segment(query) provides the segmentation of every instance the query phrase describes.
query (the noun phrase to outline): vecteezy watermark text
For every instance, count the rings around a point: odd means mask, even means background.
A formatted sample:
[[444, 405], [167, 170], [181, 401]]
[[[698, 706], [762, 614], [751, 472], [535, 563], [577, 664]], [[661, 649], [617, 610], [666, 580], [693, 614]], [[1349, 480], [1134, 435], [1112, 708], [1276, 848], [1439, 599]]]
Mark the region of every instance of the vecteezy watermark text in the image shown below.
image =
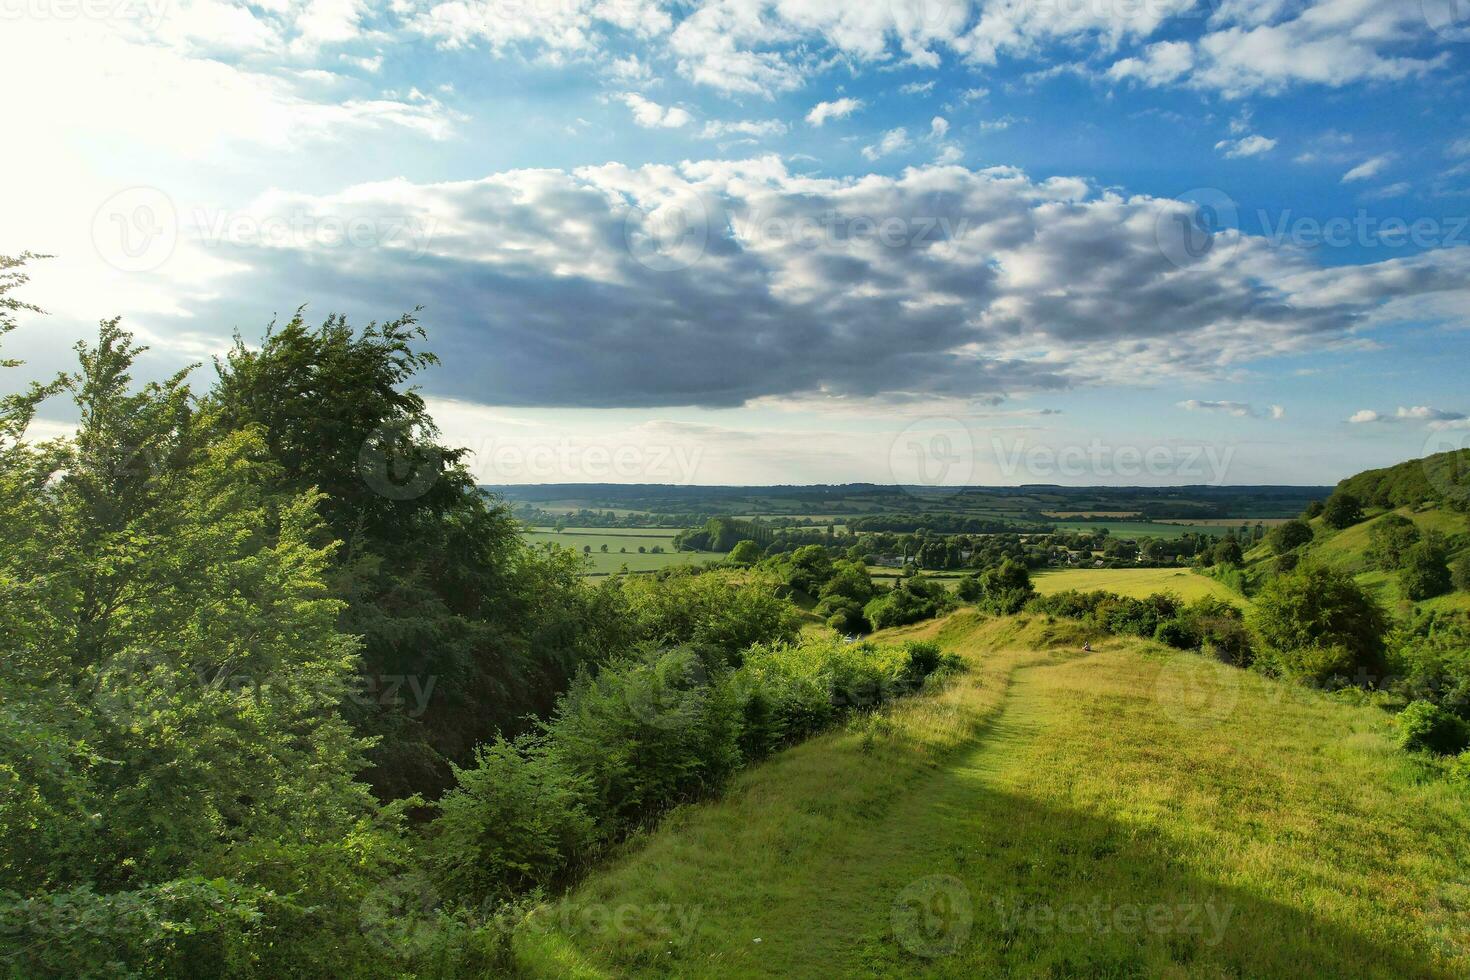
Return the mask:
[[1024, 479], [1030, 482], [1043, 482], [1057, 478], [1076, 479], [1099, 478], [1148, 478], [1195, 482], [1213, 486], [1225, 483], [1237, 447], [1200, 444], [1113, 445], [1096, 438], [1086, 444], [1062, 445], [1028, 444], [1026, 440], [991, 437], [991, 447], [1002, 475], [1008, 479]]

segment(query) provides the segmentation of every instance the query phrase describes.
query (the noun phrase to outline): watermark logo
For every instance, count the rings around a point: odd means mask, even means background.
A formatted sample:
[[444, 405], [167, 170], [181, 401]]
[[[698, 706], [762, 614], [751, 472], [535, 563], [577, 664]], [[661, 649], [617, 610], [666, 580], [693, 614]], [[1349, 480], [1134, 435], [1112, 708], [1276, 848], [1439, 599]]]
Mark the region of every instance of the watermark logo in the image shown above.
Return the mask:
[[970, 430], [961, 420], [950, 417], [931, 417], [915, 421], [898, 433], [890, 444], [889, 467], [894, 483], [920, 496], [939, 496], [953, 494], [973, 484], [975, 469], [975, 446]]
[[95, 249], [103, 260], [120, 271], [131, 273], [149, 272], [158, 268], [172, 256], [178, 241], [178, 224], [177, 213], [172, 198], [155, 187], [137, 186], [120, 191], [104, 201], [94, 214], [91, 231]]
[[1238, 680], [1234, 668], [1221, 667], [1201, 657], [1188, 654], [1179, 654], [1170, 657], [1161, 667], [1155, 681], [1155, 697], [1165, 716], [1182, 727], [1203, 727], [1222, 724], [1233, 715], [1239, 700]]
[[175, 701], [186, 680], [178, 668], [176, 658], [162, 648], [151, 646], [124, 650], [96, 668], [90, 687], [90, 699], [94, 710], [120, 728], [133, 729], [152, 716], [155, 707]]
[[905, 950], [916, 956], [932, 959], [953, 955], [961, 949], [972, 931], [974, 918], [971, 895], [964, 883], [952, 875], [932, 875], [909, 883], [896, 896], [891, 907], [891, 925], [895, 939]]
[[692, 189], [677, 188], [650, 210], [629, 207], [624, 216], [624, 237], [627, 250], [634, 259], [650, 270], [662, 273], [687, 269], [702, 258], [708, 246], [711, 221], [709, 210], [702, 197]]
[[433, 945], [440, 931], [435, 914], [441, 899], [425, 872], [415, 870], [394, 877], [369, 890], [359, 907], [359, 931], [382, 952], [398, 958], [412, 958], [428, 951]]
[[646, 726], [663, 731], [687, 727], [697, 718], [692, 692], [708, 687], [710, 682], [708, 671], [700, 657], [687, 651], [666, 656], [633, 672], [627, 679], [625, 687], [625, 701], [631, 714]]
[[389, 424], [375, 429], [363, 443], [359, 453], [358, 470], [365, 483], [375, 492], [388, 499], [398, 501], [414, 500], [428, 493], [443, 472], [444, 458], [438, 448], [414, 439], [411, 427]]
[[172, 0], [0, 0], [0, 21], [97, 21], [119, 25], [136, 24], [155, 31], [171, 7]]
[[991, 450], [1004, 478], [1021, 482], [1056, 482], [1066, 480], [1141, 479], [1219, 486], [1225, 482], [1237, 448], [1229, 445], [1171, 443], [1150, 445], [1110, 444], [1096, 438], [1085, 444], [1050, 445], [1029, 443], [1023, 438], [996, 437], [991, 439]]
[[1456, 43], [1470, 42], [1470, 0], [1421, 0], [1421, 8], [1425, 20], [1433, 31], [1444, 40]]
[[1013, 935], [1024, 931], [1039, 935], [1057, 934], [1126, 935], [1150, 934], [1157, 936], [1182, 935], [1199, 937], [1205, 946], [1214, 947], [1223, 941], [1235, 909], [1234, 903], [1208, 901], [1201, 903], [1110, 904], [1095, 896], [1090, 902], [1071, 902], [1058, 904], [1013, 902], [996, 896], [993, 900], [994, 909], [1002, 931]]
[[[1443, 498], [1463, 504], [1470, 500], [1470, 455], [1462, 452], [1470, 448], [1470, 429], [1446, 426], [1432, 430], [1425, 442], [1420, 454], [1423, 459], [1421, 465], [1430, 484]], [[1447, 453], [1458, 454], [1446, 460], [1429, 461], [1428, 457]]]
[[1197, 188], [1180, 194], [1177, 200], [1161, 202], [1154, 229], [1156, 244], [1164, 258], [1177, 268], [1184, 269], [1194, 267], [1207, 260], [1222, 261], [1228, 258], [1239, 245], [1239, 212], [1235, 201], [1226, 193], [1216, 188]]

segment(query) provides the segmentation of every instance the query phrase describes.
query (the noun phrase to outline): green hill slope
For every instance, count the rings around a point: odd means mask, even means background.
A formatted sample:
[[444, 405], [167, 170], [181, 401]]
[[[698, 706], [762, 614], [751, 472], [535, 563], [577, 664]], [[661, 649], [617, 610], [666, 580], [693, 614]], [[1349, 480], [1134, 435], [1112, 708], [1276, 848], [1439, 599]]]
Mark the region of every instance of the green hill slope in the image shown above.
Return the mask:
[[[1390, 514], [1396, 514], [1413, 522], [1422, 534], [1438, 532], [1449, 542], [1451, 561], [1470, 549], [1470, 514], [1441, 504], [1422, 503], [1415, 505], [1402, 505], [1389, 510], [1370, 509], [1366, 519], [1345, 529], [1334, 530], [1317, 517], [1310, 522], [1316, 538], [1301, 548], [1300, 554], [1352, 574], [1396, 615], [1406, 616], [1414, 606], [1400, 594], [1396, 575], [1378, 568], [1371, 555], [1372, 528]], [[1262, 543], [1246, 554], [1246, 577], [1256, 588], [1274, 573], [1275, 555]], [[1416, 603], [1420, 609], [1470, 610], [1470, 593], [1460, 591]]]
[[900, 633], [937, 637], [964, 656], [972, 668], [946, 688], [799, 746], [746, 773], [722, 800], [681, 810], [563, 901], [544, 907], [520, 924], [514, 941], [521, 969], [534, 976], [1288, 976], [1466, 976], [1470, 970], [1470, 796], [1430, 762], [1393, 749], [1386, 714], [1145, 643], [1089, 637], [1077, 625], [1022, 618], [988, 621], [964, 612]]

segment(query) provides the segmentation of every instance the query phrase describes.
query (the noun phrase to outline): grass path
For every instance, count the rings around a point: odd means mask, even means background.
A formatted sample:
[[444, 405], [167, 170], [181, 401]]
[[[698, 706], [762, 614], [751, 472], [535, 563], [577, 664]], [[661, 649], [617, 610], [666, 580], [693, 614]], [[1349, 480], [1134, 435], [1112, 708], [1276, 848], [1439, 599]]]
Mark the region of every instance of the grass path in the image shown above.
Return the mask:
[[531, 975], [1081, 977], [1458, 976], [1470, 965], [1470, 805], [1386, 743], [1381, 716], [1194, 658], [1165, 657], [1137, 644], [1112, 641], [1085, 657], [1076, 627], [960, 616], [922, 628], [968, 656], [973, 670], [944, 691], [796, 748], [744, 775], [724, 800], [684, 810], [571, 896], [574, 909], [680, 908], [685, 930], [593, 928], [563, 906], [559, 924], [518, 938], [523, 963]]

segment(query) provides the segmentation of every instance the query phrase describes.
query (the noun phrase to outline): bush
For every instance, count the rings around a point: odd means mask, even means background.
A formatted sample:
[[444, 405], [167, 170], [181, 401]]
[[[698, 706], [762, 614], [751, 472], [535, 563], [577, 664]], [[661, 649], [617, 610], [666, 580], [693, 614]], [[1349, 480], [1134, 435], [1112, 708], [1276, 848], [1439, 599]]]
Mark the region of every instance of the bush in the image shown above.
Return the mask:
[[954, 599], [941, 584], [931, 582], [919, 577], [914, 577], [901, 582], [889, 592], [870, 601], [864, 608], [864, 616], [872, 625], [874, 629], [883, 629], [910, 624], [935, 617], [953, 608]]
[[1426, 750], [1442, 754], [1453, 754], [1463, 751], [1470, 743], [1470, 728], [1466, 722], [1440, 707], [1424, 700], [1416, 700], [1408, 705], [1396, 718], [1400, 747], [1410, 751]]
[[[1384, 637], [1388, 624], [1386, 612], [1347, 574], [1319, 564], [1304, 562], [1291, 572], [1269, 581], [1256, 597], [1252, 611], [1252, 624], [1265, 646], [1273, 652], [1275, 662], [1288, 672], [1321, 681], [1335, 675], [1322, 673], [1329, 665], [1350, 676], [1362, 671], [1379, 674], [1383, 671]], [[1346, 664], [1323, 653], [1336, 648], [1346, 652]]]
[[1408, 549], [1403, 555], [1399, 579], [1400, 593], [1412, 601], [1420, 601], [1444, 594], [1451, 590], [1452, 580], [1444, 544], [1438, 535], [1431, 535]]
[[1309, 520], [1313, 519], [1322, 515], [1325, 506], [1323, 502], [1319, 500], [1312, 500], [1306, 507], [1303, 514], [1304, 519]]
[[1470, 711], [1470, 617], [1460, 613], [1437, 610], [1419, 616], [1395, 630], [1390, 639], [1390, 661], [1394, 675], [1399, 678], [1399, 688], [1408, 698], [1428, 700], [1462, 715]]
[[593, 676], [583, 673], [559, 702], [553, 718], [543, 727], [552, 753], [573, 771], [585, 777], [594, 789], [594, 801], [589, 807], [605, 827], [620, 829], [666, 808], [717, 789], [740, 763], [738, 708], [727, 685], [717, 683], [694, 650], [680, 648], [663, 653], [647, 648], [641, 657], [615, 660]]
[[1175, 618], [1160, 622], [1155, 631], [1153, 638], [1157, 641], [1181, 650], [1194, 649], [1199, 646], [1201, 638], [1187, 621], [1179, 618]]
[[510, 899], [516, 894], [552, 884], [566, 868], [592, 848], [597, 836], [595, 820], [586, 807], [592, 794], [589, 782], [547, 751], [545, 742], [524, 737], [512, 743], [502, 738], [477, 749], [473, 768], [453, 770], [458, 785], [437, 803], [438, 815], [427, 852], [431, 874], [443, 893], [473, 905]]

